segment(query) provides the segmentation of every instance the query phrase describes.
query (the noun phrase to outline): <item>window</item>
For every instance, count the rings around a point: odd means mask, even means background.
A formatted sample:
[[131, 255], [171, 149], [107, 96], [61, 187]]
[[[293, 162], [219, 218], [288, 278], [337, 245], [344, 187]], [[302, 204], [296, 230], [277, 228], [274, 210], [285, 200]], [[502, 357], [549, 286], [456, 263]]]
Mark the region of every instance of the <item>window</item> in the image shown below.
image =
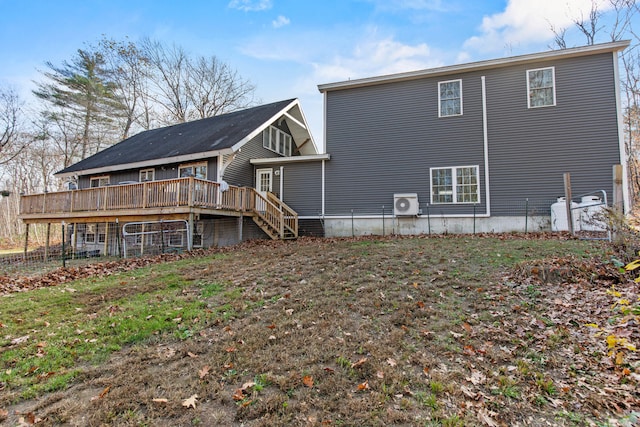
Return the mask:
[[140, 182], [153, 181], [154, 179], [154, 170], [153, 168], [151, 169], [144, 169], [140, 170], [139, 175], [139, 180]]
[[271, 126], [263, 132], [263, 147], [275, 152], [284, 156], [291, 156], [292, 150], [292, 137], [288, 134], [275, 127]]
[[207, 163], [198, 163], [194, 164], [183, 165], [179, 166], [179, 177], [192, 177], [203, 179], [207, 179]]
[[553, 106], [556, 104], [555, 95], [555, 74], [554, 67], [549, 67], [547, 68], [535, 69], [527, 71], [528, 108], [533, 108], [549, 106]]
[[110, 183], [110, 177], [108, 176], [101, 176], [99, 177], [94, 177], [90, 178], [90, 187], [92, 188], [108, 186]]
[[86, 224], [85, 227], [86, 227], [85, 234], [85, 243], [96, 243], [96, 232], [95, 225], [93, 224]]
[[451, 81], [439, 82], [439, 117], [462, 115], [462, 80], [453, 80]]
[[431, 168], [431, 203], [479, 203], [479, 191], [478, 166], [464, 166], [466, 167]]

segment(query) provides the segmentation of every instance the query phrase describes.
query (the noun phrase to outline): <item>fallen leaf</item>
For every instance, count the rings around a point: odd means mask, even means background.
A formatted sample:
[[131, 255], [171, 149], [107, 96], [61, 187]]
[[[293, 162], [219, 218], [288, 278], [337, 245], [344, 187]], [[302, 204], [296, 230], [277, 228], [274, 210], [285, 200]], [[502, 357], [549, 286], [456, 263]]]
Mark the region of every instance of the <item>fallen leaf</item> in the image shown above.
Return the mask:
[[247, 382], [245, 382], [242, 386], [240, 390], [244, 392], [245, 391], [250, 388], [254, 387], [256, 384], [255, 382], [251, 381]]
[[303, 384], [308, 387], [310, 388], [313, 387], [314, 383], [313, 379], [311, 376], [307, 375], [302, 378], [302, 380]]
[[108, 386], [99, 394], [99, 398], [103, 398], [108, 394], [110, 390], [110, 386]]
[[243, 390], [239, 388], [238, 390], [237, 388], [232, 397], [235, 401], [240, 401], [244, 399], [244, 394]]
[[499, 427], [499, 423], [498, 425], [491, 417], [493, 414], [493, 416], [497, 415], [495, 412], [489, 411], [485, 408], [481, 408], [478, 412], [478, 419], [485, 424], [490, 427]]
[[470, 324], [466, 322], [464, 322], [462, 326], [467, 331], [465, 332], [470, 333], [472, 332], [472, 328]]
[[8, 417], [9, 412], [6, 410], [0, 408], [0, 418], [3, 418]]
[[475, 370], [471, 372], [471, 377], [465, 379], [469, 381], [475, 385], [483, 384], [486, 380], [486, 376], [482, 373], [479, 371]]
[[31, 336], [27, 335], [25, 336], [19, 337], [12, 340], [10, 344], [15, 345], [23, 343], [27, 341], [30, 337]]
[[397, 364], [396, 360], [392, 358], [388, 358], [386, 362], [392, 367], [396, 366]]
[[381, 371], [377, 371], [376, 376], [376, 377], [380, 379], [384, 379], [384, 372], [380, 370]]
[[352, 367], [355, 368], [359, 367], [363, 365], [367, 362], [368, 359], [365, 357], [363, 357], [356, 362], [352, 364]]
[[197, 394], [195, 394], [190, 397], [186, 399], [182, 402], [182, 406], [186, 407], [187, 408], [191, 407], [195, 409], [196, 408]]
[[187, 355], [192, 358], [198, 358], [198, 355], [195, 354], [191, 352], [187, 352]]
[[204, 379], [209, 373], [210, 370], [210, 366], [206, 365], [205, 365], [198, 371], [199, 377], [200, 379]]
[[358, 385], [358, 390], [361, 391], [367, 390], [369, 389], [369, 385], [368, 380]]
[[168, 401], [168, 399], [164, 398], [153, 398], [152, 401], [158, 403], [167, 403]]

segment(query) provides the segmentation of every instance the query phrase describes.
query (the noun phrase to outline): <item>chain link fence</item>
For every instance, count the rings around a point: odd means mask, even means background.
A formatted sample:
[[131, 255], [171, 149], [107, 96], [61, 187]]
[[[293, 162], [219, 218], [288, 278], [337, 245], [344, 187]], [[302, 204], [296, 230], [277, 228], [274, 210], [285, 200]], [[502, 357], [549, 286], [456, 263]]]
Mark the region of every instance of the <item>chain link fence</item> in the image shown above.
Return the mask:
[[[25, 275], [35, 275], [61, 267], [72, 267], [89, 263], [132, 257], [150, 256], [167, 253], [178, 253], [189, 250], [189, 224], [185, 220], [125, 223], [55, 224], [32, 224], [27, 228], [30, 237], [23, 247], [0, 253], [0, 276]], [[377, 210], [349, 210], [334, 216], [342, 218], [342, 233], [333, 235], [353, 236], [369, 234], [382, 235], [402, 234], [477, 233], [493, 232], [485, 226], [488, 220], [501, 221], [505, 218], [513, 218], [516, 232], [551, 231], [551, 206], [558, 200], [547, 200], [532, 202], [526, 198], [506, 205], [492, 207], [492, 218], [484, 217], [485, 206], [467, 206], [464, 213], [464, 225], [455, 223], [459, 218], [447, 216], [441, 207], [420, 202], [417, 220], [421, 221], [421, 231], [409, 228], [402, 228], [403, 222], [412, 222], [395, 216], [393, 205], [381, 207]], [[205, 229], [196, 224], [192, 237], [191, 247], [203, 247]], [[580, 238], [606, 238], [606, 233], [591, 231], [577, 233]], [[330, 231], [327, 224], [332, 217], [320, 218], [326, 232]], [[363, 227], [360, 222], [364, 217], [370, 222]]]

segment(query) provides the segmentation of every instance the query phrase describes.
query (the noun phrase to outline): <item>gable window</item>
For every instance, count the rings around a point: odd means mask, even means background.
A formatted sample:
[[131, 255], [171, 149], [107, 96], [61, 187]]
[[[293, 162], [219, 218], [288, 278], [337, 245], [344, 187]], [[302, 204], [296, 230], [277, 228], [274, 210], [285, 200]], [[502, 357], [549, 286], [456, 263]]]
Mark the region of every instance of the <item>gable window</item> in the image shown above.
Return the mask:
[[193, 177], [201, 179], [207, 179], [207, 165], [206, 161], [201, 163], [198, 163], [182, 165], [179, 166], [179, 177]]
[[154, 179], [154, 169], [152, 168], [150, 169], [144, 169], [140, 170], [139, 175], [139, 181], [142, 182], [153, 181]]
[[554, 67], [549, 67], [537, 69], [527, 70], [528, 107], [533, 108], [549, 106], [553, 106], [556, 104], [555, 93], [555, 71]]
[[462, 115], [462, 81], [460, 79], [441, 82], [438, 83], [439, 89], [439, 94], [438, 98], [439, 102], [439, 117]]
[[430, 168], [431, 182], [431, 203], [478, 203], [480, 199], [479, 194], [479, 187], [478, 166], [465, 166], [461, 167]]
[[110, 185], [110, 177], [108, 176], [101, 176], [99, 177], [94, 177], [90, 178], [90, 187], [92, 188], [108, 186]]
[[273, 126], [271, 126], [263, 131], [263, 147], [284, 156], [291, 156], [292, 150], [292, 136]]

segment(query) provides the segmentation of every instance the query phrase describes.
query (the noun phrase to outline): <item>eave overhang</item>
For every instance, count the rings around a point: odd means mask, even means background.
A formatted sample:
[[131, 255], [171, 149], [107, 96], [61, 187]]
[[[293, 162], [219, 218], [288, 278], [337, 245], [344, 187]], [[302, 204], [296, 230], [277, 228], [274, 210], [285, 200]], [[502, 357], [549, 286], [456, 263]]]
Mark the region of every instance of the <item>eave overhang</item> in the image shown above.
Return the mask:
[[322, 93], [336, 90], [356, 88], [394, 82], [413, 80], [428, 77], [433, 77], [473, 71], [478, 71], [520, 64], [530, 63], [559, 58], [569, 58], [624, 50], [630, 44], [629, 40], [619, 41], [594, 45], [523, 55], [441, 67], [380, 76], [323, 84], [318, 85], [318, 90]]

